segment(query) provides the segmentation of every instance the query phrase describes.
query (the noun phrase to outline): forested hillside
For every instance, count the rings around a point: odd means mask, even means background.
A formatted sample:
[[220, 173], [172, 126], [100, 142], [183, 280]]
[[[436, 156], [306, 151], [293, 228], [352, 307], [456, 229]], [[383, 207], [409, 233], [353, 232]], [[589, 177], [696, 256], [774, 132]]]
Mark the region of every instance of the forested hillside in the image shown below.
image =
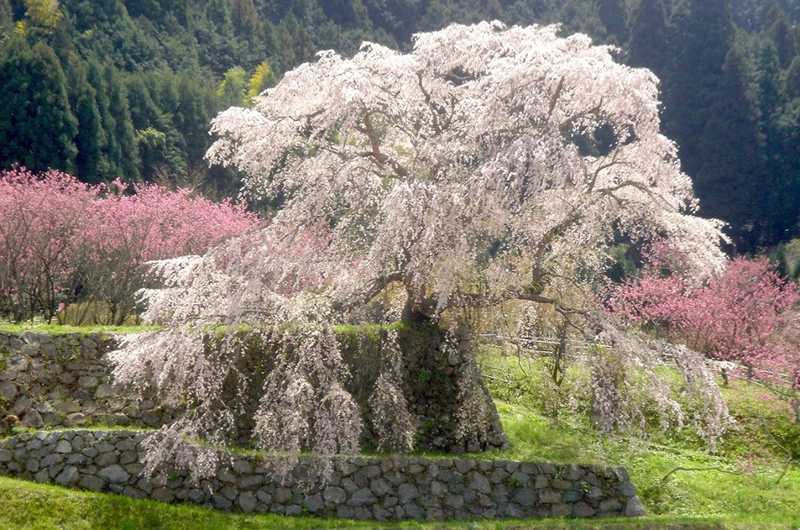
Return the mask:
[[2, 33], [0, 60], [0, 167], [22, 164], [38, 171], [49, 167], [71, 171], [90, 184], [118, 178], [197, 187], [215, 196], [235, 195], [238, 177], [229, 170], [208, 168], [203, 156], [211, 141], [207, 124], [217, 112], [232, 105], [247, 105], [251, 97], [275, 82], [283, 72], [313, 58], [316, 50], [332, 48], [350, 54], [365, 39], [405, 48], [414, 32], [435, 29], [454, 21], [469, 22], [495, 18], [514, 24], [562, 22], [566, 31], [581, 31], [621, 47], [620, 54], [630, 65], [650, 67], [662, 80], [664, 132], [680, 144], [683, 167], [694, 179], [704, 215], [728, 220], [739, 251], [750, 252], [800, 236], [800, 3], [796, 0], [413, 0], [127, 0], [0, 0], [0, 26]]

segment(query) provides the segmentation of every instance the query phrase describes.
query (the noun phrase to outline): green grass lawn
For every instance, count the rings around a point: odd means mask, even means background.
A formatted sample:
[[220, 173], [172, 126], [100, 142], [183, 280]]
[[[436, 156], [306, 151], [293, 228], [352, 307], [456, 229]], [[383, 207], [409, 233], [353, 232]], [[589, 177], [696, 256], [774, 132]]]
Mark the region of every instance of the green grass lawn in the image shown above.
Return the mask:
[[[591, 528], [800, 529], [800, 467], [785, 468], [786, 457], [775, 443], [775, 436], [795, 431], [786, 404], [771, 397], [763, 388], [739, 381], [722, 390], [738, 426], [724, 437], [716, 454], [710, 454], [689, 429], [665, 433], [655, 429], [625, 437], [608, 437], [594, 431], [580, 408], [560, 414], [557, 422], [550, 418], [545, 404], [548, 398], [544, 382], [535, 379], [545, 370], [526, 371], [526, 381], [534, 380], [528, 388], [519, 387], [520, 369], [515, 359], [489, 354], [481, 358], [487, 374], [505, 374], [488, 380], [512, 448], [476, 456], [486, 458], [624, 465], [628, 470], [650, 515], [636, 520], [605, 519], [588, 521], [542, 520], [388, 524], [284, 516], [228, 514], [193, 506], [172, 506], [113, 495], [77, 491], [0, 478], [0, 528], [128, 529], [383, 528]], [[703, 470], [675, 472], [667, 481], [663, 478], [677, 467]]]
[[[520, 366], [518, 359], [490, 354], [481, 357], [487, 379], [512, 446], [503, 456], [515, 459], [594, 463], [626, 466], [649, 514], [670, 518], [686, 518], [718, 521], [728, 527], [800, 528], [800, 468], [796, 465], [787, 468], [787, 449], [797, 457], [800, 427], [793, 423], [789, 406], [758, 385], [736, 380], [722, 391], [736, 424], [724, 435], [715, 454], [711, 454], [689, 426], [667, 432], [649, 425], [646, 432], [617, 437], [600, 435], [592, 428], [581, 402], [575, 411], [565, 407], [556, 422], [543, 412], [552, 396], [544, 380], [546, 371], [536, 363]], [[579, 386], [590, 384], [580, 378], [586, 374], [568, 373], [568, 392], [579, 393]], [[665, 481], [666, 476], [677, 467], [699, 470], [676, 471]], [[486, 456], [497, 457], [498, 452]]]

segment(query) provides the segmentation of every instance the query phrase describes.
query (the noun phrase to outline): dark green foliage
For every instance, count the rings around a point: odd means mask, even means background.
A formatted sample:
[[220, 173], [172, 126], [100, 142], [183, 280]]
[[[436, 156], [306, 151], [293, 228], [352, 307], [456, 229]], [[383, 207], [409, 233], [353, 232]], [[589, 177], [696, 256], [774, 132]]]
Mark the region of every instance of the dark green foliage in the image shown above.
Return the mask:
[[665, 75], [671, 53], [668, 46], [667, 23], [663, 0], [642, 0], [633, 17], [630, 40], [628, 47], [628, 63], [634, 66], [649, 68], [660, 77]]
[[786, 18], [784, 12], [775, 5], [768, 16], [771, 22], [767, 31], [769, 37], [773, 42], [777, 49], [779, 59], [781, 67], [787, 67], [795, 56], [797, 52], [794, 32], [792, 27]]
[[77, 131], [77, 121], [71, 110], [67, 92], [67, 82], [59, 59], [50, 47], [40, 42], [32, 46], [20, 38], [15, 38], [5, 48], [0, 64], [0, 92], [3, 96], [3, 103], [0, 107], [0, 165], [7, 167], [15, 163], [20, 163], [36, 170], [51, 168], [74, 171], [77, 151], [74, 142]]
[[642, 263], [641, 252], [633, 245], [625, 243], [620, 243], [610, 248], [609, 256], [613, 262], [608, 272], [608, 276], [613, 282], [620, 283], [635, 278], [641, 269]]
[[731, 0], [731, 12], [738, 26], [747, 31], [758, 31], [768, 27], [772, 21], [771, 15], [776, 8], [781, 10], [791, 20], [796, 23], [800, 18], [800, 3], [795, 0]]
[[78, 131], [75, 141], [78, 151], [76, 159], [76, 175], [84, 181], [91, 183], [97, 183], [105, 179], [101, 173], [108, 164], [105, 158], [104, 150], [107, 144], [106, 134], [103, 126], [101, 114], [98, 107], [96, 90], [89, 84], [86, 66], [82, 63], [78, 63], [71, 68], [70, 83], [72, 94], [72, 106], [78, 121]]
[[678, 142], [684, 170], [693, 177], [703, 215], [722, 219], [730, 224], [730, 232], [739, 251], [750, 251], [771, 240], [767, 227], [770, 208], [765, 206], [764, 191], [769, 185], [767, 179], [781, 178], [769, 171], [765, 164], [769, 158], [765, 147], [759, 101], [754, 102], [752, 94], [759, 92], [751, 83], [752, 66], [745, 42], [737, 42], [727, 0], [683, 0], [675, 6], [671, 19], [669, 38], [672, 59], [664, 68], [664, 127], [667, 133]]
[[13, 13], [11, 5], [9, 0], [0, 0], [0, 33], [6, 32], [13, 26], [14, 22]]
[[619, 44], [624, 44], [628, 39], [628, 30], [626, 8], [623, 0], [596, 0], [597, 9], [599, 18], [605, 27], [611, 40]]
[[796, 58], [793, 62], [788, 73], [786, 85], [787, 100], [774, 118], [773, 123], [780, 150], [775, 161], [780, 169], [777, 192], [785, 194], [780, 203], [782, 207], [775, 215], [771, 216], [777, 226], [775, 230], [782, 230], [775, 239], [779, 241], [787, 241], [800, 235], [798, 212], [800, 205], [800, 144], [800, 58]]
[[698, 142], [712, 113], [712, 106], [725, 90], [723, 79], [723, 66], [733, 40], [733, 26], [730, 20], [726, 0], [683, 0], [672, 19], [673, 30], [670, 45], [675, 59], [668, 77], [666, 95], [665, 124], [667, 131], [680, 145], [681, 159], [687, 172], [694, 177], [700, 187], [703, 176], [698, 172], [704, 158]]
[[142, 174], [146, 180], [153, 180], [159, 173], [180, 167], [182, 161], [174, 144], [177, 135], [168, 114], [161, 110], [155, 102], [150, 88], [142, 76], [134, 76], [129, 79], [128, 86], [132, 122], [136, 132], [136, 142], [141, 154]]
[[108, 68], [107, 73], [107, 85], [109, 89], [109, 105], [114, 118], [113, 127], [109, 129], [115, 137], [116, 141], [110, 154], [112, 160], [120, 172], [120, 176], [125, 180], [132, 181], [139, 179], [139, 154], [129, 106], [126, 86], [113, 68]]
[[786, 73], [786, 95], [788, 99], [800, 98], [800, 56], [794, 58]]
[[182, 74], [176, 80], [178, 95], [177, 104], [174, 110], [173, 119], [175, 127], [181, 132], [182, 149], [186, 156], [188, 173], [200, 173], [205, 172], [207, 165], [203, 158], [208, 147], [209, 136], [208, 131], [210, 123], [217, 111], [218, 105], [210, 91], [204, 89], [199, 85], [187, 74]]
[[[29, 20], [22, 0], [0, 0], [0, 62], [9, 74], [0, 77], [5, 106], [0, 112], [0, 164], [22, 163], [37, 168], [51, 166], [76, 170], [82, 179], [95, 183], [121, 177], [196, 188], [216, 197], [236, 195], [239, 178], [229, 170], [208, 167], [202, 157], [209, 146], [208, 123], [227, 106], [247, 104], [245, 85], [257, 66], [266, 60], [277, 77], [326, 48], [352, 54], [364, 39], [407, 50], [414, 32], [434, 30], [452, 22], [469, 23], [495, 18], [510, 24], [561, 23], [564, 33], [580, 31], [623, 48], [622, 58], [633, 66], [650, 68], [661, 78], [664, 132], [680, 144], [683, 169], [694, 179], [704, 214], [717, 216], [730, 223], [739, 251], [770, 246], [800, 234], [800, 168], [798, 122], [800, 115], [800, 2], [794, 0], [440, 0], [183, 0], [172, 2], [153, 0], [60, 0], [62, 18], [53, 26]], [[27, 35], [14, 38], [14, 22], [26, 21]], [[39, 44], [51, 48], [45, 59], [41, 48], [35, 60], [32, 48]], [[737, 67], [723, 68], [734, 47]], [[43, 102], [42, 116], [32, 116], [35, 101]], [[758, 198], [738, 196], [758, 190]], [[60, 87], [66, 85], [67, 106]]]
[[757, 194], [762, 200], [759, 213], [764, 227], [762, 231], [766, 243], [772, 243], [784, 240], [792, 235], [796, 229], [798, 207], [800, 207], [800, 189], [797, 185], [796, 178], [792, 178], [791, 157], [787, 151], [780, 124], [782, 113], [782, 96], [780, 82], [780, 58], [776, 47], [771, 41], [765, 41], [757, 51], [755, 62], [755, 88], [757, 96], [759, 115], [759, 125], [763, 166], [762, 171], [766, 193]]
[[702, 206], [704, 215], [716, 218], [724, 218], [731, 222], [733, 235], [740, 242], [753, 240], [752, 232], [758, 222], [758, 191], [764, 189], [764, 182], [759, 182], [761, 165], [758, 144], [758, 129], [753, 106], [747, 95], [747, 87], [745, 83], [743, 60], [737, 50], [731, 49], [724, 63], [720, 80], [725, 87], [710, 104], [710, 113], [704, 125], [702, 137], [697, 139], [697, 153], [700, 158], [697, 174], [703, 177], [695, 180], [698, 196], [709, 198]]
[[117, 139], [114, 133], [117, 125], [112, 113], [107, 82], [102, 68], [97, 61], [87, 61], [87, 83], [90, 89], [94, 91], [94, 96], [97, 112], [100, 118], [100, 128], [103, 133], [100, 139], [102, 154], [98, 161], [98, 166], [95, 170], [99, 181], [108, 181], [123, 175], [121, 169], [117, 164], [117, 160], [112, 157], [112, 153], [117, 152]]

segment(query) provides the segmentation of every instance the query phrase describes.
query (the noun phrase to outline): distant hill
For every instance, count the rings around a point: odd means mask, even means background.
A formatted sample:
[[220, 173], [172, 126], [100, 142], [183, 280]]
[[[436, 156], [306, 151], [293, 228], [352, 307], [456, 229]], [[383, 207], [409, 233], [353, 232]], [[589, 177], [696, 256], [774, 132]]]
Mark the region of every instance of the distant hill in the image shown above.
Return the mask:
[[562, 23], [565, 32], [583, 31], [600, 41], [621, 46], [620, 60], [652, 69], [662, 79], [664, 132], [680, 144], [683, 167], [694, 179], [704, 215], [728, 220], [739, 251], [752, 251], [800, 236], [800, 29], [800, 0], [372, 0], [0, 0], [0, 97], [13, 104], [0, 109], [0, 167], [21, 163], [36, 169], [52, 167], [71, 171], [90, 183], [117, 178], [155, 180], [174, 185], [194, 186], [216, 196], [236, 194], [237, 175], [219, 168], [208, 169], [202, 157], [209, 144], [208, 123], [217, 112], [231, 105], [247, 105], [251, 96], [277, 81], [282, 73], [313, 57], [322, 48], [353, 54], [363, 39], [407, 49], [413, 33], [438, 28], [449, 23], [499, 19], [511, 24]]

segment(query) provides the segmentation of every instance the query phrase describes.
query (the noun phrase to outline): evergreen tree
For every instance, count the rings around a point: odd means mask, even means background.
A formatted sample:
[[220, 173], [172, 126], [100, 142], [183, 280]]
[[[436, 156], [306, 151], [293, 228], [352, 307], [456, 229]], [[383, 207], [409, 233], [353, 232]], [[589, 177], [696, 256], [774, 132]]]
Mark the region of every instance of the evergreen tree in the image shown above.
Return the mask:
[[198, 37], [208, 43], [208, 61], [213, 71], [220, 72], [230, 67], [230, 60], [237, 55], [234, 26], [230, 3], [226, 0], [210, 0], [206, 6], [206, 15], [209, 26], [198, 31]]
[[404, 43], [410, 41], [411, 35], [418, 30], [418, 24], [426, 4], [418, 0], [363, 0], [374, 28], [383, 28], [390, 34], [395, 43]]
[[794, 59], [787, 70], [785, 78], [786, 94], [789, 99], [796, 98], [800, 98], [800, 56], [799, 56], [794, 58]]
[[111, 110], [109, 97], [110, 93], [106, 80], [103, 67], [95, 60], [88, 60], [87, 65], [87, 82], [94, 91], [96, 106], [100, 119], [103, 132], [102, 139], [102, 155], [99, 161], [97, 172], [100, 181], [110, 181], [123, 175], [122, 168], [117, 165], [117, 158], [112, 157], [112, 153], [118, 152], [117, 141], [114, 135], [116, 128], [116, 121]]
[[316, 50], [307, 26], [303, 24], [294, 16], [288, 16], [285, 23], [294, 51], [295, 64], [310, 61], [313, 57]]
[[204, 159], [205, 154], [210, 144], [210, 137], [208, 133], [209, 126], [216, 113], [216, 108], [212, 93], [200, 86], [188, 75], [184, 75], [178, 80], [179, 94], [179, 99], [174, 118], [174, 123], [177, 130], [182, 137], [187, 161], [197, 171], [206, 166]]
[[0, 34], [10, 31], [14, 24], [13, 11], [9, 0], [0, 0]]
[[285, 24], [281, 23], [275, 29], [274, 37], [275, 39], [275, 48], [281, 50], [279, 63], [281, 71], [287, 71], [300, 62], [294, 51], [294, 42], [291, 34]]
[[18, 162], [34, 170], [53, 168], [74, 172], [76, 151], [74, 141], [77, 131], [77, 121], [71, 110], [68, 97], [66, 78], [58, 58], [50, 47], [40, 42], [31, 47], [22, 38], [16, 37], [4, 48], [0, 62], [0, 94], [4, 95], [3, 105], [0, 105], [0, 162], [5, 168]]
[[167, 182], [173, 181], [176, 176], [186, 174], [186, 157], [180, 145], [181, 139], [180, 134], [175, 127], [172, 114], [163, 110], [155, 101], [159, 96], [168, 95], [168, 100], [175, 100], [164, 105], [174, 111], [178, 107], [178, 95], [165, 83], [161, 86], [157, 77], [149, 76], [149, 85], [141, 75], [129, 78], [128, 86], [133, 124], [137, 132], [137, 143], [142, 149], [141, 175], [147, 181], [160, 180]]
[[101, 182], [105, 177], [103, 169], [108, 165], [103, 159], [106, 142], [106, 135], [103, 128], [102, 119], [97, 103], [96, 90], [89, 84], [87, 68], [83, 63], [74, 61], [70, 71], [70, 83], [73, 94], [73, 107], [78, 123], [78, 131], [75, 141], [77, 149], [76, 164], [77, 177], [86, 182], [93, 183]]
[[705, 216], [724, 219], [731, 224], [731, 232], [740, 251], [752, 251], [759, 240], [760, 222], [757, 200], [765, 184], [760, 178], [761, 170], [756, 113], [751, 100], [749, 99], [745, 65], [740, 53], [735, 48], [730, 50], [724, 63], [721, 80], [729, 89], [719, 94], [710, 109], [710, 113], [701, 135], [697, 138], [699, 151], [702, 155], [698, 172], [699, 178], [695, 179], [697, 193], [701, 200], [701, 208]]
[[771, 142], [770, 129], [779, 114], [786, 96], [777, 48], [769, 38], [759, 38], [750, 46], [751, 60], [750, 77], [752, 94], [757, 106], [759, 129], [762, 134], [762, 143], [765, 147]]
[[128, 101], [126, 85], [114, 68], [107, 68], [106, 78], [109, 89], [109, 105], [114, 114], [114, 129], [108, 132], [115, 136], [114, 148], [110, 155], [115, 165], [119, 170], [123, 179], [127, 181], [135, 181], [140, 179], [139, 165], [140, 159]]
[[628, 38], [627, 16], [625, 5], [623, 0], [595, 0], [599, 18], [605, 27], [610, 37], [616, 42], [620, 44], [627, 42]]
[[787, 68], [797, 53], [796, 48], [795, 37], [793, 29], [787, 20], [783, 11], [775, 5], [767, 17], [772, 20], [767, 32], [770, 38], [776, 47], [781, 67]]
[[180, 101], [180, 91], [176, 75], [171, 72], [160, 72], [154, 75], [150, 75], [146, 76], [146, 81], [150, 89], [154, 101], [162, 113], [168, 116], [170, 122], [174, 124], [173, 118], [178, 108]]
[[762, 154], [764, 163], [762, 171], [765, 188], [769, 192], [758, 195], [763, 198], [760, 210], [760, 217], [764, 227], [763, 243], [767, 245], [777, 243], [788, 228], [787, 222], [793, 224], [790, 218], [797, 215], [796, 207], [797, 201], [786, 194], [791, 192], [787, 177], [779, 123], [783, 98], [781, 92], [779, 54], [774, 44], [768, 40], [761, 44], [757, 51], [755, 79], [759, 114], [759, 128]]
[[730, 19], [726, 0], [685, 0], [677, 6], [671, 22], [670, 45], [674, 58], [667, 75], [668, 81], [665, 86], [665, 128], [668, 134], [677, 141], [680, 147], [681, 159], [687, 172], [698, 184], [698, 194], [702, 203], [713, 199], [702, 192], [713, 192], [713, 187], [705, 186], [702, 180], [707, 178], [699, 171], [704, 159], [701, 142], [708, 120], [713, 114], [712, 108], [727, 90], [723, 77], [723, 66], [730, 50], [733, 39], [733, 27]]
[[[777, 192], [782, 194], [784, 215], [781, 233], [777, 234], [780, 241], [788, 241], [800, 236], [800, 188], [800, 157], [796, 155], [800, 152], [800, 91], [799, 94], [785, 104], [777, 121], [777, 125], [783, 156], [781, 160], [783, 164], [781, 179], [781, 189]], [[794, 63], [799, 62], [796, 58]]]
[[630, 41], [628, 47], [628, 64], [639, 67], [647, 67], [663, 79], [667, 69], [670, 53], [668, 40], [666, 16], [662, 0], [642, 0], [633, 18]]
[[774, 143], [771, 131], [783, 101], [783, 96], [780, 84], [781, 74], [778, 51], [771, 41], [763, 41], [756, 51], [755, 74], [755, 89], [758, 100], [760, 129], [763, 133], [766, 146]]
[[[262, 26], [262, 31], [260, 36], [261, 40], [260, 46], [264, 51], [264, 56], [271, 57], [275, 57], [279, 55], [279, 53], [275, 27], [268, 19]], [[278, 67], [274, 63], [272, 67]]]
[[145, 82], [143, 76], [132, 76], [128, 78], [126, 85], [128, 92], [129, 102], [129, 106], [132, 122], [135, 130], [143, 130], [149, 127], [162, 128], [166, 128], [166, 124], [159, 108], [156, 104], [151, 93], [150, 89]]
[[257, 32], [260, 25], [256, 8], [252, 0], [231, 0], [233, 20], [237, 30], [240, 34], [252, 34]]
[[369, 24], [366, 8], [360, 0], [327, 0], [320, 2], [321, 6], [326, 16], [339, 25], [344, 26], [364, 26]]

